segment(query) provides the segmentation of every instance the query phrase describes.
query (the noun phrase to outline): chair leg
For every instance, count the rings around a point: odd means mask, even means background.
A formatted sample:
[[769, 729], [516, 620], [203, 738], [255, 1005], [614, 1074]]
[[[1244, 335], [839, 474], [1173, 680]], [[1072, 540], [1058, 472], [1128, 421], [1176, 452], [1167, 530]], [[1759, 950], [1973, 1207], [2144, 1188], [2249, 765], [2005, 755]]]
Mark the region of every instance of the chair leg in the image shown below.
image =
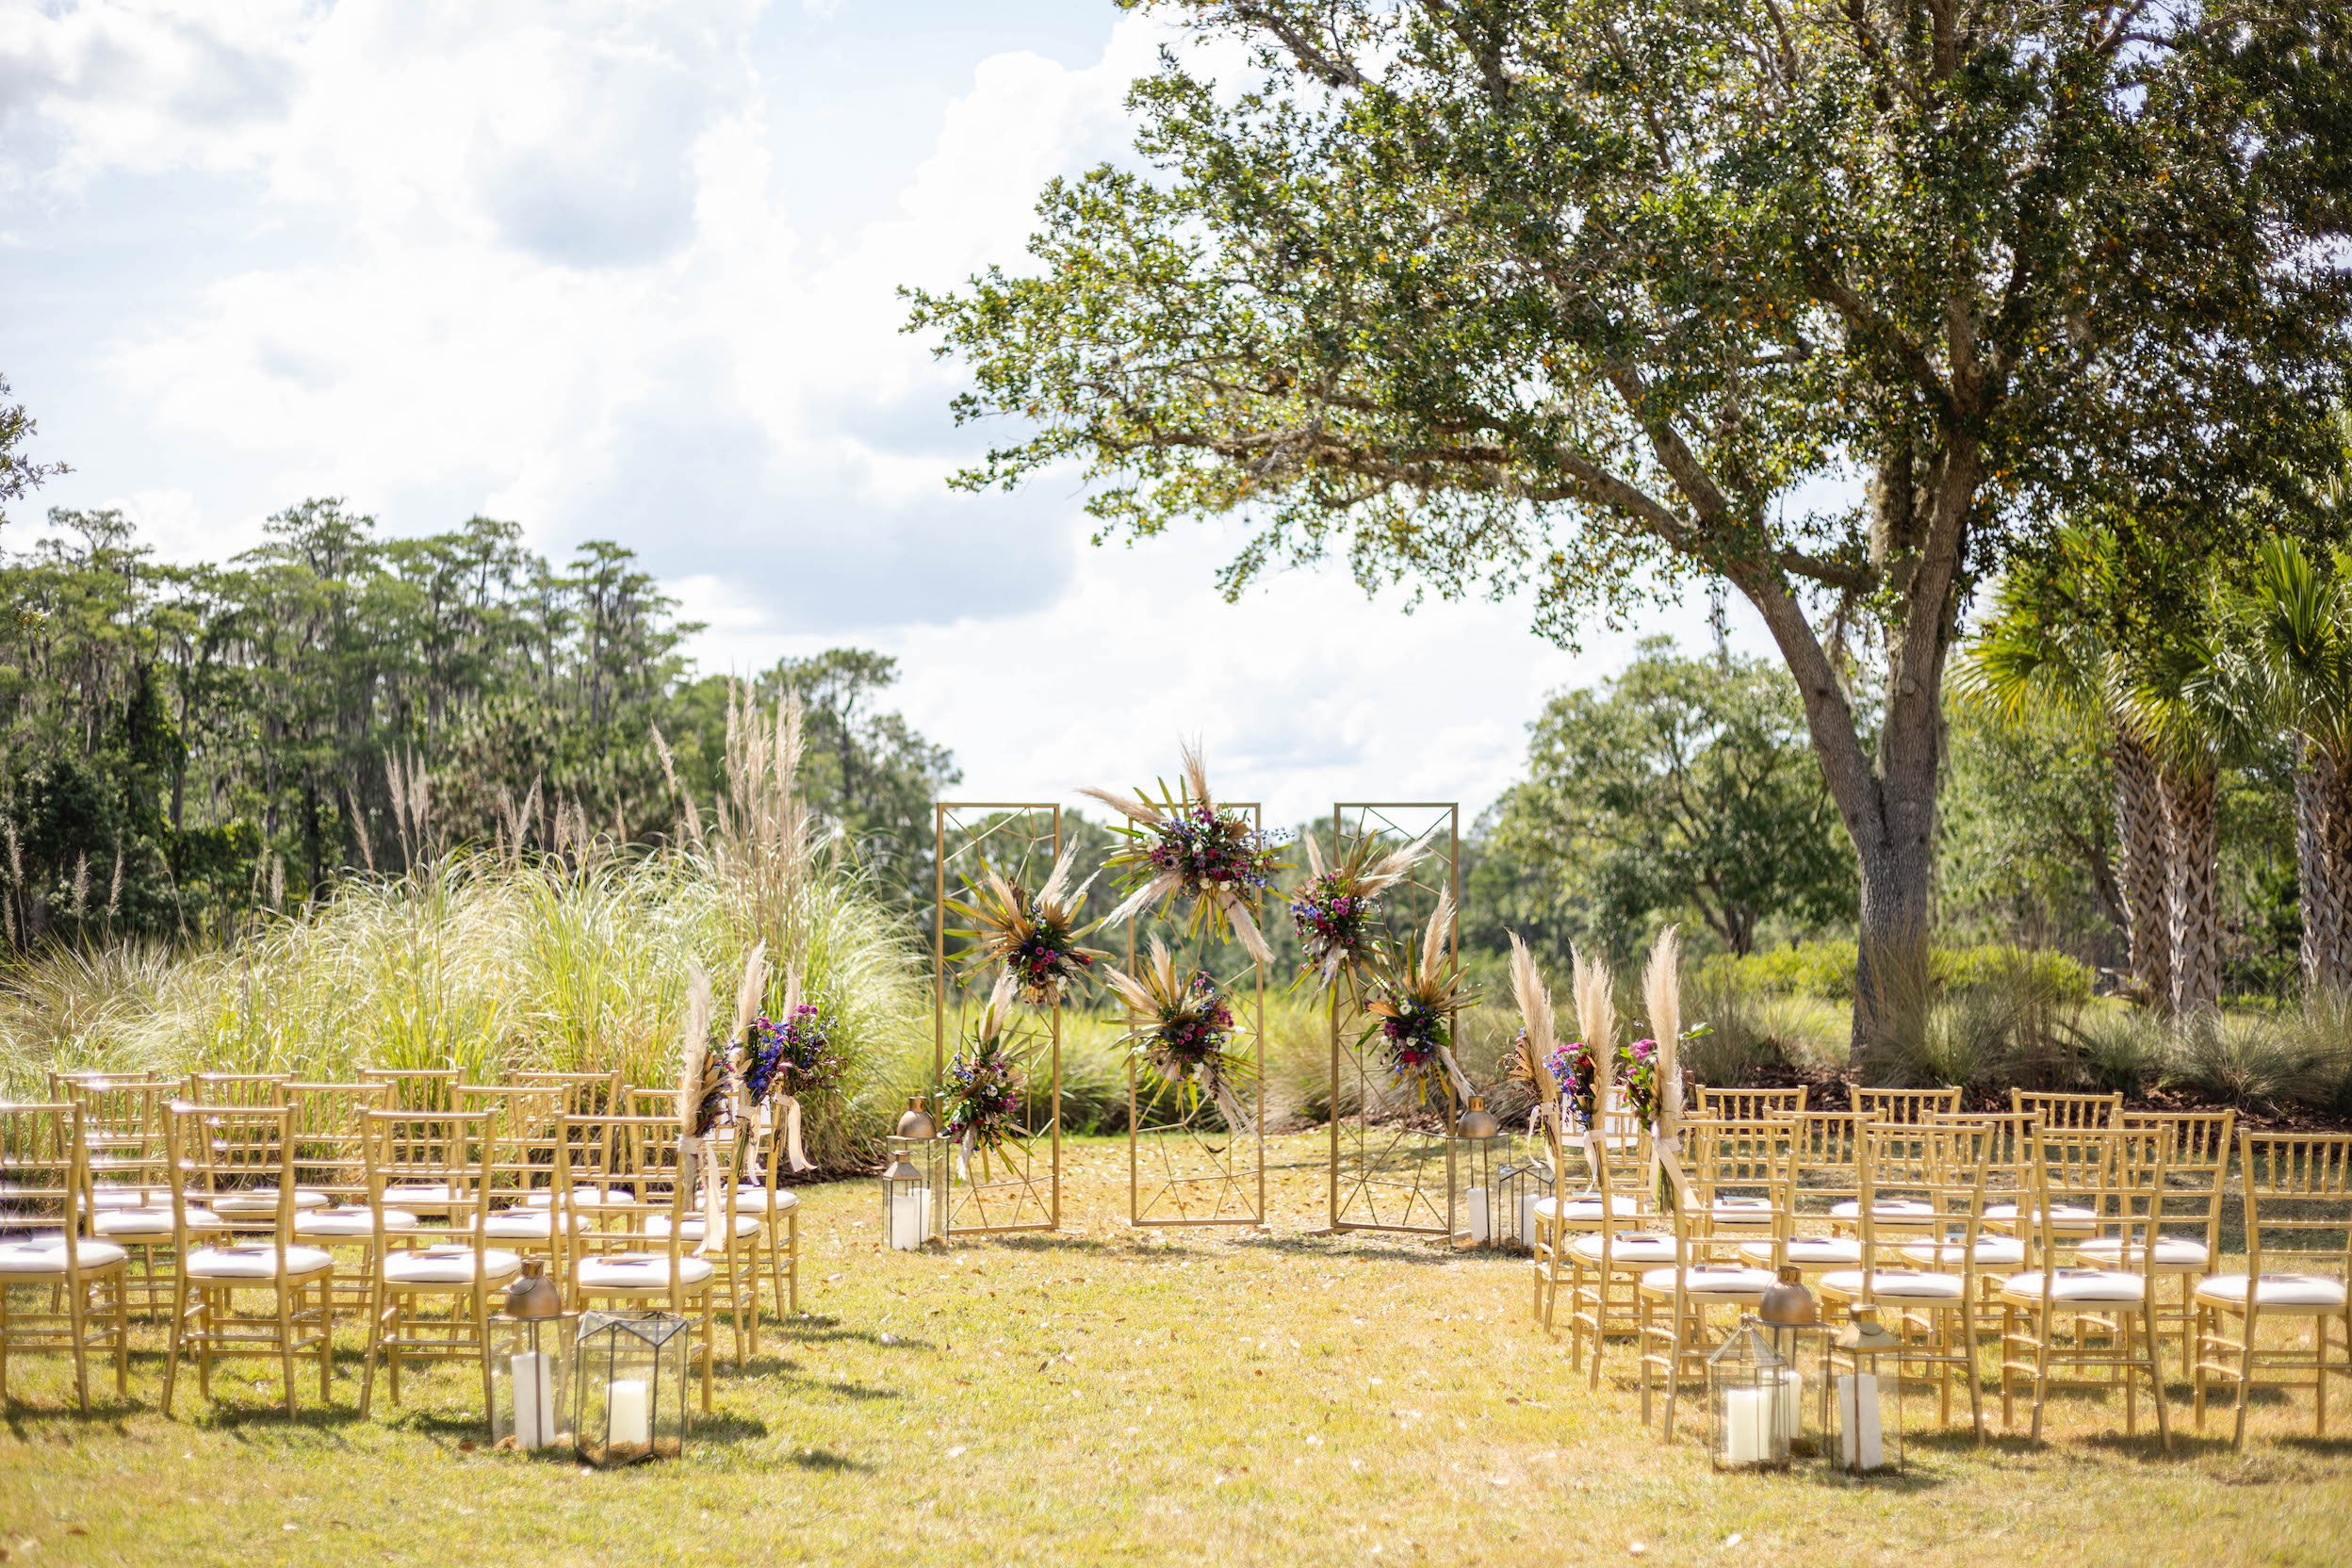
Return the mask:
[[796, 1205], [787, 1212], [785, 1276], [789, 1314], [795, 1316], [799, 1313], [797, 1293], [800, 1254], [798, 1230], [798, 1209]]
[[2156, 1310], [2151, 1288], [2149, 1306], [2146, 1315], [2146, 1326], [2148, 1332], [2147, 1362], [2160, 1433], [2161, 1451], [2168, 1457], [2171, 1451], [2167, 1403], [2162, 1368], [2161, 1347], [2156, 1331]]
[[371, 1411], [373, 1389], [382, 1345], [384, 1305], [383, 1282], [380, 1277], [371, 1283], [368, 1315], [368, 1342], [363, 1376], [363, 1385], [360, 1411], [364, 1417]]
[[65, 1290], [67, 1310], [65, 1315], [71, 1338], [79, 1409], [87, 1415], [90, 1407], [89, 1395], [86, 1336], [89, 1284], [85, 1279], [69, 1273]]
[[[162, 1406], [166, 1418], [171, 1420], [177, 1374], [183, 1347], [187, 1312], [188, 1282], [185, 1275], [175, 1270], [172, 1308], [169, 1330]], [[0, 1344], [5, 1344], [5, 1335], [0, 1335]]]
[[127, 1266], [113, 1276], [115, 1291], [115, 1341], [118, 1399], [127, 1398], [127, 1368], [128, 1280]]
[[2248, 1280], [2246, 1308], [2243, 1315], [2243, 1338], [2232, 1441], [2233, 1449], [2242, 1451], [2244, 1446], [2255, 1348], [2257, 1320], [2257, 1282]]
[[298, 1415], [295, 1366], [293, 1307], [301, 1287], [290, 1280], [280, 1279], [275, 1291], [278, 1319], [279, 1347], [284, 1380], [284, 1397], [288, 1418]]
[[2044, 1280], [2043, 1300], [2036, 1317], [2037, 1330], [2031, 1436], [2038, 1444], [2042, 1437], [2044, 1408], [2049, 1380], [2049, 1362], [2054, 1322], [2050, 1295], [2055, 1282], [2046, 1273]]
[[701, 1396], [703, 1413], [709, 1414], [712, 1409], [713, 1361], [714, 1355], [713, 1308], [711, 1293], [706, 1291], [702, 1299], [701, 1324], [703, 1344]]
[[322, 1408], [332, 1404], [332, 1387], [334, 1354], [333, 1314], [333, 1278], [331, 1273], [319, 1282], [320, 1301], [320, 1336], [318, 1351], [319, 1365], [319, 1397]]

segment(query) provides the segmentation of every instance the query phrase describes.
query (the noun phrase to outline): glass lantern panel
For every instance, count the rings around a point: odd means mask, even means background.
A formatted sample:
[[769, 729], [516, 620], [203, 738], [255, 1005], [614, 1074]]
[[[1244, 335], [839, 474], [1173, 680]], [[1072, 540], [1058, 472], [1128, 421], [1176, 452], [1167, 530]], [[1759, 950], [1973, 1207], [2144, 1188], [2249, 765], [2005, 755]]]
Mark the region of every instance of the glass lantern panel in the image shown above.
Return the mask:
[[560, 1317], [526, 1320], [493, 1319], [490, 1354], [492, 1442], [495, 1446], [529, 1450], [573, 1444], [569, 1386], [577, 1316], [567, 1315]]
[[582, 1460], [604, 1468], [649, 1458], [676, 1456], [683, 1450], [686, 1380], [691, 1343], [689, 1320], [662, 1312], [590, 1312], [583, 1316], [580, 1330], [574, 1377], [577, 1448]]

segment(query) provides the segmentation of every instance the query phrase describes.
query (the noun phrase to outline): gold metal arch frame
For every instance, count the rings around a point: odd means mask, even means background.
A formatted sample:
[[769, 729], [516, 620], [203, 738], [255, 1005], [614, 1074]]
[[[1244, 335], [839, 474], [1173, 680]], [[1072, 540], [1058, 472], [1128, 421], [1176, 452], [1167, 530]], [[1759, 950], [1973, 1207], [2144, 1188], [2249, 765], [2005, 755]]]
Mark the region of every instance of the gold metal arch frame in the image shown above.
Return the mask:
[[[1316, 1233], [1381, 1232], [1452, 1241], [1457, 1233], [1457, 1171], [1447, 1104], [1417, 1112], [1410, 1094], [1393, 1085], [1378, 1046], [1357, 1046], [1367, 1021], [1356, 978], [1343, 973], [1330, 990], [1331, 1077], [1327, 1226]], [[1435, 829], [1431, 844], [1411, 877], [1382, 896], [1384, 918], [1391, 941], [1409, 941], [1433, 915], [1441, 894], [1451, 893], [1456, 909], [1460, 906], [1459, 803], [1339, 803], [1333, 808], [1334, 856], [1342, 857], [1365, 837], [1399, 846]], [[1449, 963], [1460, 963], [1457, 925], [1446, 935]]]
[[[1128, 1136], [1131, 1224], [1138, 1227], [1264, 1226], [1266, 1219], [1264, 1018], [1266, 969], [1235, 939], [1216, 939], [1204, 929], [1189, 941], [1172, 928], [1163, 934], [1179, 963], [1208, 971], [1224, 990], [1235, 1018], [1236, 1045], [1245, 1043], [1251, 1072], [1247, 1094], [1239, 1097], [1249, 1126], [1233, 1128], [1207, 1096], [1187, 1097], [1143, 1064], [1129, 1060], [1130, 1114]], [[1164, 920], [1175, 928], [1177, 909], [1165, 906], [1130, 923], [1127, 948], [1130, 964], [1148, 944], [1151, 926]], [[1220, 803], [1221, 808], [1250, 811], [1255, 830], [1263, 831], [1263, 809], [1257, 803]]]
[[[1017, 1023], [1025, 1085], [1019, 1126], [998, 1152], [966, 1160], [950, 1150], [946, 1237], [1058, 1230], [1061, 1217], [1061, 1006], [1044, 1008], [1019, 1007]], [[1061, 808], [1054, 803], [939, 802], [935, 808], [934, 988], [935, 1000], [935, 1099], [965, 1019], [976, 1017], [996, 980], [995, 968], [960, 960], [949, 945], [946, 896], [965, 876], [976, 876], [983, 860], [1013, 881], [1033, 889], [1048, 875], [1061, 846]]]

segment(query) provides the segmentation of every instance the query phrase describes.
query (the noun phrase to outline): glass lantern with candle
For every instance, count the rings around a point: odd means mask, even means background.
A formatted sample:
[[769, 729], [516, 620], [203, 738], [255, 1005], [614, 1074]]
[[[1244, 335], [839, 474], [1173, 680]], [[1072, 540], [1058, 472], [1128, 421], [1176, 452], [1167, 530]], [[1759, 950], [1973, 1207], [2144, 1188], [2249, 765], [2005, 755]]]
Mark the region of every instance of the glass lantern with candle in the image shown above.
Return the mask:
[[573, 1377], [573, 1422], [577, 1453], [583, 1462], [609, 1469], [650, 1458], [672, 1458], [681, 1454], [686, 1429], [687, 1375], [692, 1358], [691, 1322], [686, 1317], [656, 1311], [590, 1311], [581, 1316], [577, 1335]]
[[1491, 1246], [1498, 1239], [1494, 1178], [1494, 1147], [1501, 1130], [1495, 1116], [1486, 1109], [1482, 1096], [1472, 1095], [1455, 1125], [1455, 1135], [1460, 1147], [1458, 1157], [1466, 1212], [1463, 1237], [1473, 1246]]
[[561, 1311], [560, 1298], [556, 1311], [517, 1316], [511, 1306], [490, 1319], [491, 1426], [493, 1446], [527, 1451], [571, 1445], [574, 1440], [568, 1385], [579, 1314]]
[[1791, 1442], [1801, 1421], [1802, 1383], [1751, 1316], [1710, 1355], [1707, 1363], [1710, 1417], [1709, 1449], [1711, 1464], [1718, 1470], [1760, 1470], [1785, 1468], [1790, 1461]]
[[[1835, 1355], [1848, 1370], [1836, 1376], [1834, 1408], [1837, 1426], [1837, 1452], [1840, 1468], [1854, 1475], [1901, 1474], [1904, 1466], [1900, 1339], [1880, 1321], [1876, 1305], [1857, 1302], [1849, 1309], [1850, 1320], [1834, 1340]], [[1881, 1356], [1893, 1356], [1895, 1364], [1891, 1377], [1881, 1370]]]
[[1517, 1150], [1507, 1151], [1494, 1174], [1490, 1209], [1497, 1233], [1521, 1248], [1531, 1250], [1537, 1241], [1536, 1204], [1554, 1195], [1557, 1186], [1546, 1142], [1540, 1137], [1519, 1140]]
[[931, 1240], [944, 1241], [947, 1212], [945, 1145], [921, 1097], [910, 1097], [893, 1135], [885, 1140], [890, 1158], [881, 1176], [885, 1237], [891, 1250], [915, 1252]]
[[[1764, 1292], [1755, 1315], [1758, 1327], [1786, 1368], [1785, 1377], [1797, 1381], [1793, 1423], [1789, 1434], [1791, 1454], [1798, 1458], [1816, 1458], [1827, 1450], [1820, 1434], [1827, 1424], [1826, 1392], [1828, 1325], [1821, 1319], [1815, 1298], [1803, 1282], [1800, 1269], [1785, 1264], [1778, 1271], [1777, 1282]], [[1805, 1396], [1804, 1358], [1808, 1340], [1813, 1348], [1814, 1385], [1822, 1398], [1809, 1401]], [[1812, 1421], [1806, 1418], [1808, 1406], [1818, 1406]]]

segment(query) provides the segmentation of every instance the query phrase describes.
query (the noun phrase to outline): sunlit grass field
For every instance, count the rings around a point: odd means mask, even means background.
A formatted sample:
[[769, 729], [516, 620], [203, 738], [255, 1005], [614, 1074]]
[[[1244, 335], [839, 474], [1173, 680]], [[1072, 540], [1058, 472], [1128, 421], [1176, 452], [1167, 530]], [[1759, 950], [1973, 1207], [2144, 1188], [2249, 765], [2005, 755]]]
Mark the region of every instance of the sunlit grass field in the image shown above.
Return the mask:
[[[76, 1416], [63, 1360], [16, 1360], [0, 1446], [0, 1540], [11, 1563], [416, 1564], [1034, 1562], [1555, 1563], [1580, 1559], [1676, 1562], [2344, 1563], [2352, 1493], [2352, 1408], [2342, 1436], [2312, 1440], [2309, 1394], [2262, 1402], [2243, 1458], [2228, 1448], [2226, 1413], [2199, 1439], [2177, 1387], [2175, 1454], [2161, 1459], [2150, 1422], [2126, 1441], [2120, 1397], [2059, 1398], [2047, 1446], [1997, 1434], [1979, 1449], [1960, 1428], [1915, 1439], [1908, 1476], [1864, 1485], [1810, 1469], [1771, 1478], [1710, 1473], [1692, 1422], [1669, 1447], [1639, 1425], [1624, 1346], [1595, 1392], [1529, 1323], [1527, 1263], [1408, 1242], [1304, 1235], [1324, 1215], [1322, 1139], [1312, 1135], [1270, 1140], [1273, 1234], [1130, 1232], [1122, 1139], [1066, 1144], [1065, 1234], [971, 1242], [921, 1257], [883, 1250], [873, 1185], [848, 1182], [804, 1189], [805, 1318], [771, 1327], [752, 1365], [721, 1372], [715, 1416], [697, 1424], [682, 1461], [614, 1474], [486, 1450], [474, 1380], [449, 1368], [412, 1380], [405, 1408], [356, 1414], [359, 1338], [349, 1331], [335, 1406], [289, 1423], [277, 1409], [274, 1366], [250, 1363], [220, 1380], [217, 1407], [184, 1394], [178, 1421], [159, 1415], [160, 1332], [144, 1332], [128, 1399]], [[1934, 1413], [1925, 1394], [1910, 1404], [1915, 1432]]]

